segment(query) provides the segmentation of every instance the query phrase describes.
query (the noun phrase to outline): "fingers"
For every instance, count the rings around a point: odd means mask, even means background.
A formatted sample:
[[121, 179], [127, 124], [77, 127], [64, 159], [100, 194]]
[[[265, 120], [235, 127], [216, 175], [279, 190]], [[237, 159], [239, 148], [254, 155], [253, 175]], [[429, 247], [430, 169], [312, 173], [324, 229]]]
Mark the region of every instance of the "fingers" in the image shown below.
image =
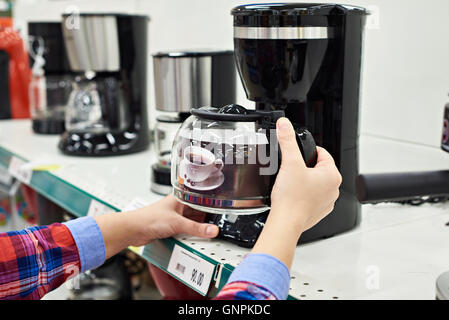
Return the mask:
[[176, 215], [176, 219], [174, 228], [177, 234], [184, 234], [204, 238], [213, 238], [217, 236], [219, 232], [218, 226], [211, 224], [203, 223], [199, 223], [179, 215]]
[[284, 117], [277, 120], [276, 126], [277, 130], [277, 136], [279, 143], [282, 155], [282, 166], [300, 166], [305, 168], [305, 164], [297, 143], [296, 138], [296, 134], [293, 127], [291, 123], [287, 118]]
[[341, 185], [342, 181], [342, 179], [341, 175], [336, 166], [334, 160], [330, 154], [327, 150], [321, 147], [317, 147], [317, 151], [318, 155], [317, 163], [314, 168], [319, 168], [326, 169], [326, 172], [330, 173], [329, 174], [329, 179], [330, 177], [337, 187]]
[[333, 158], [327, 150], [321, 147], [318, 147], [317, 145], [317, 153], [318, 155], [317, 160], [317, 164], [314, 166], [316, 167], [331, 166], [335, 166], [335, 163]]

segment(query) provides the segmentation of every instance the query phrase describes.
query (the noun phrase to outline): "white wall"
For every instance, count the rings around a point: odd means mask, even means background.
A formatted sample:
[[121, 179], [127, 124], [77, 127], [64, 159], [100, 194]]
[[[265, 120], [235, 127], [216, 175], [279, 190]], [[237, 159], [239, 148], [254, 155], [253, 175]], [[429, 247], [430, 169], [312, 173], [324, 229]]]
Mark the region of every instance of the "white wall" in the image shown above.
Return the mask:
[[[432, 0], [425, 3], [421, 0], [348, 0], [346, 3], [370, 8], [374, 14], [370, 19], [366, 33], [363, 79], [362, 106], [362, 132], [370, 134], [439, 147], [444, 104], [449, 101], [447, 94], [449, 90], [449, 20], [446, 15], [449, 10], [449, 0]], [[61, 0], [18, 0], [14, 14], [18, 27], [24, 28], [27, 20], [58, 20], [61, 14], [69, 5], [76, 5], [83, 11], [123, 12], [147, 14], [151, 17], [149, 38], [150, 54], [160, 50], [201, 48], [232, 49], [232, 18], [230, 14], [231, 8], [247, 1], [223, 0], [80, 0], [73, 1]], [[248, 106], [252, 104], [246, 100], [243, 90], [239, 85], [238, 103]], [[150, 105], [154, 108], [152, 73], [149, 74]], [[150, 63], [149, 72], [153, 72]]]

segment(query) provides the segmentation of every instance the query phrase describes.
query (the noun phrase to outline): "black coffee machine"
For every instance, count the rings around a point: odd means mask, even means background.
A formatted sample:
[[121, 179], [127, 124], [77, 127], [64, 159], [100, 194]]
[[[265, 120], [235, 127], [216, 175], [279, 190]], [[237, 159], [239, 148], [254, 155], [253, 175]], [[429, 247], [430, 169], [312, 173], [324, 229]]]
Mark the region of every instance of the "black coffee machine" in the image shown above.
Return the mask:
[[125, 154], [145, 150], [149, 144], [149, 136], [147, 108], [147, 62], [148, 58], [147, 45], [148, 17], [137, 15], [113, 14], [81, 14], [75, 18], [70, 15], [63, 15], [62, 28], [66, 50], [69, 58], [71, 70], [77, 73], [78, 77], [72, 84], [73, 88], [66, 111], [66, 131], [61, 138], [59, 147], [65, 154], [81, 156], [104, 156]]
[[[305, 127], [311, 132], [318, 145], [327, 149], [332, 155], [343, 178], [339, 198], [336, 203], [334, 211], [313, 228], [303, 234], [300, 241], [304, 242], [332, 236], [351, 229], [359, 223], [361, 207], [356, 197], [355, 183], [358, 172], [359, 102], [363, 31], [367, 13], [363, 8], [335, 4], [277, 3], [275, 4], [258, 4], [238, 6], [232, 10], [234, 21], [234, 42], [237, 67], [248, 99], [254, 101], [258, 110], [283, 110], [296, 128]], [[243, 246], [251, 247], [256, 241], [268, 213], [251, 216], [215, 217], [209, 221], [217, 223], [221, 230], [220, 236]]]
[[63, 40], [62, 31], [60, 22], [30, 22], [28, 25], [28, 32], [30, 63], [33, 73], [33, 78], [30, 88], [30, 110], [32, 118], [32, 125], [34, 133], [49, 134], [63, 134], [65, 127], [65, 111], [71, 91], [71, 85], [73, 78], [73, 73], [70, 68]]

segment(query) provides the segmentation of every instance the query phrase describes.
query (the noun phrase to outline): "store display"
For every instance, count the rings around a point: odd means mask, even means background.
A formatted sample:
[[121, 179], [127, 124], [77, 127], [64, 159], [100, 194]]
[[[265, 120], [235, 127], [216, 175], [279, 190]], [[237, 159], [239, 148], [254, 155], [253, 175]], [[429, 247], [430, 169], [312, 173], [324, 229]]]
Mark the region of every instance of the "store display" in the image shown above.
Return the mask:
[[29, 87], [31, 79], [31, 72], [29, 66], [29, 62], [28, 55], [24, 47], [23, 41], [19, 33], [11, 27], [0, 26], [0, 119], [21, 119], [30, 117], [29, 108]]
[[156, 118], [155, 139], [158, 162], [152, 165], [152, 172], [151, 191], [161, 194], [169, 194], [172, 190], [170, 181], [171, 151], [174, 137], [181, 124], [190, 114], [190, 109], [203, 106], [233, 104], [236, 98], [235, 83], [236, 78], [234, 57], [232, 51], [201, 50], [203, 51], [187, 51], [159, 52], [153, 56], [156, 105], [156, 109], [164, 113]]
[[[172, 160], [172, 184], [176, 198], [194, 208], [204, 212], [220, 214], [248, 215], [257, 214], [267, 211], [270, 205], [270, 195], [280, 163], [280, 152], [276, 136], [276, 120], [286, 115], [282, 110], [270, 111], [248, 110], [241, 106], [233, 104], [220, 108], [204, 107], [191, 110], [192, 116], [185, 121], [178, 132], [173, 145]], [[306, 163], [310, 167], [315, 166], [317, 154], [315, 143], [310, 133], [305, 129], [297, 129], [297, 141]]]
[[65, 131], [60, 140], [59, 147], [65, 154], [81, 156], [105, 156], [125, 154], [145, 150], [149, 144], [149, 136], [147, 106], [147, 46], [148, 16], [117, 14], [86, 14], [79, 15], [79, 28], [69, 28], [71, 15], [63, 15], [62, 27], [65, 46], [69, 58], [70, 68], [77, 76], [73, 82], [66, 113]]
[[33, 131], [37, 133], [46, 134], [63, 134], [65, 126], [65, 111], [71, 90], [71, 84], [73, 79], [63, 41], [61, 23], [59, 22], [29, 22], [28, 27], [29, 51], [32, 68], [32, 79], [30, 87], [30, 109], [32, 120]]

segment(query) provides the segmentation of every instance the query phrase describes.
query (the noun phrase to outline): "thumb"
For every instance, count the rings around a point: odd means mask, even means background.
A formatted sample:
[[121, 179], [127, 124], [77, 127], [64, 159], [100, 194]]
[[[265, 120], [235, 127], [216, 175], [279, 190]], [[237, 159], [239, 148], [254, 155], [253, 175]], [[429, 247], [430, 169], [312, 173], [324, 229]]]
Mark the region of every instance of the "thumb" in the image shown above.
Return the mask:
[[277, 136], [281, 151], [282, 157], [282, 166], [298, 166], [305, 167], [305, 163], [297, 143], [296, 138], [296, 133], [291, 122], [286, 118], [284, 117], [277, 120], [276, 126], [277, 130]]
[[204, 238], [213, 238], [217, 236], [219, 232], [218, 226], [212, 224], [204, 223], [200, 223], [179, 215], [177, 215], [176, 223], [175, 227], [176, 233], [183, 234]]

